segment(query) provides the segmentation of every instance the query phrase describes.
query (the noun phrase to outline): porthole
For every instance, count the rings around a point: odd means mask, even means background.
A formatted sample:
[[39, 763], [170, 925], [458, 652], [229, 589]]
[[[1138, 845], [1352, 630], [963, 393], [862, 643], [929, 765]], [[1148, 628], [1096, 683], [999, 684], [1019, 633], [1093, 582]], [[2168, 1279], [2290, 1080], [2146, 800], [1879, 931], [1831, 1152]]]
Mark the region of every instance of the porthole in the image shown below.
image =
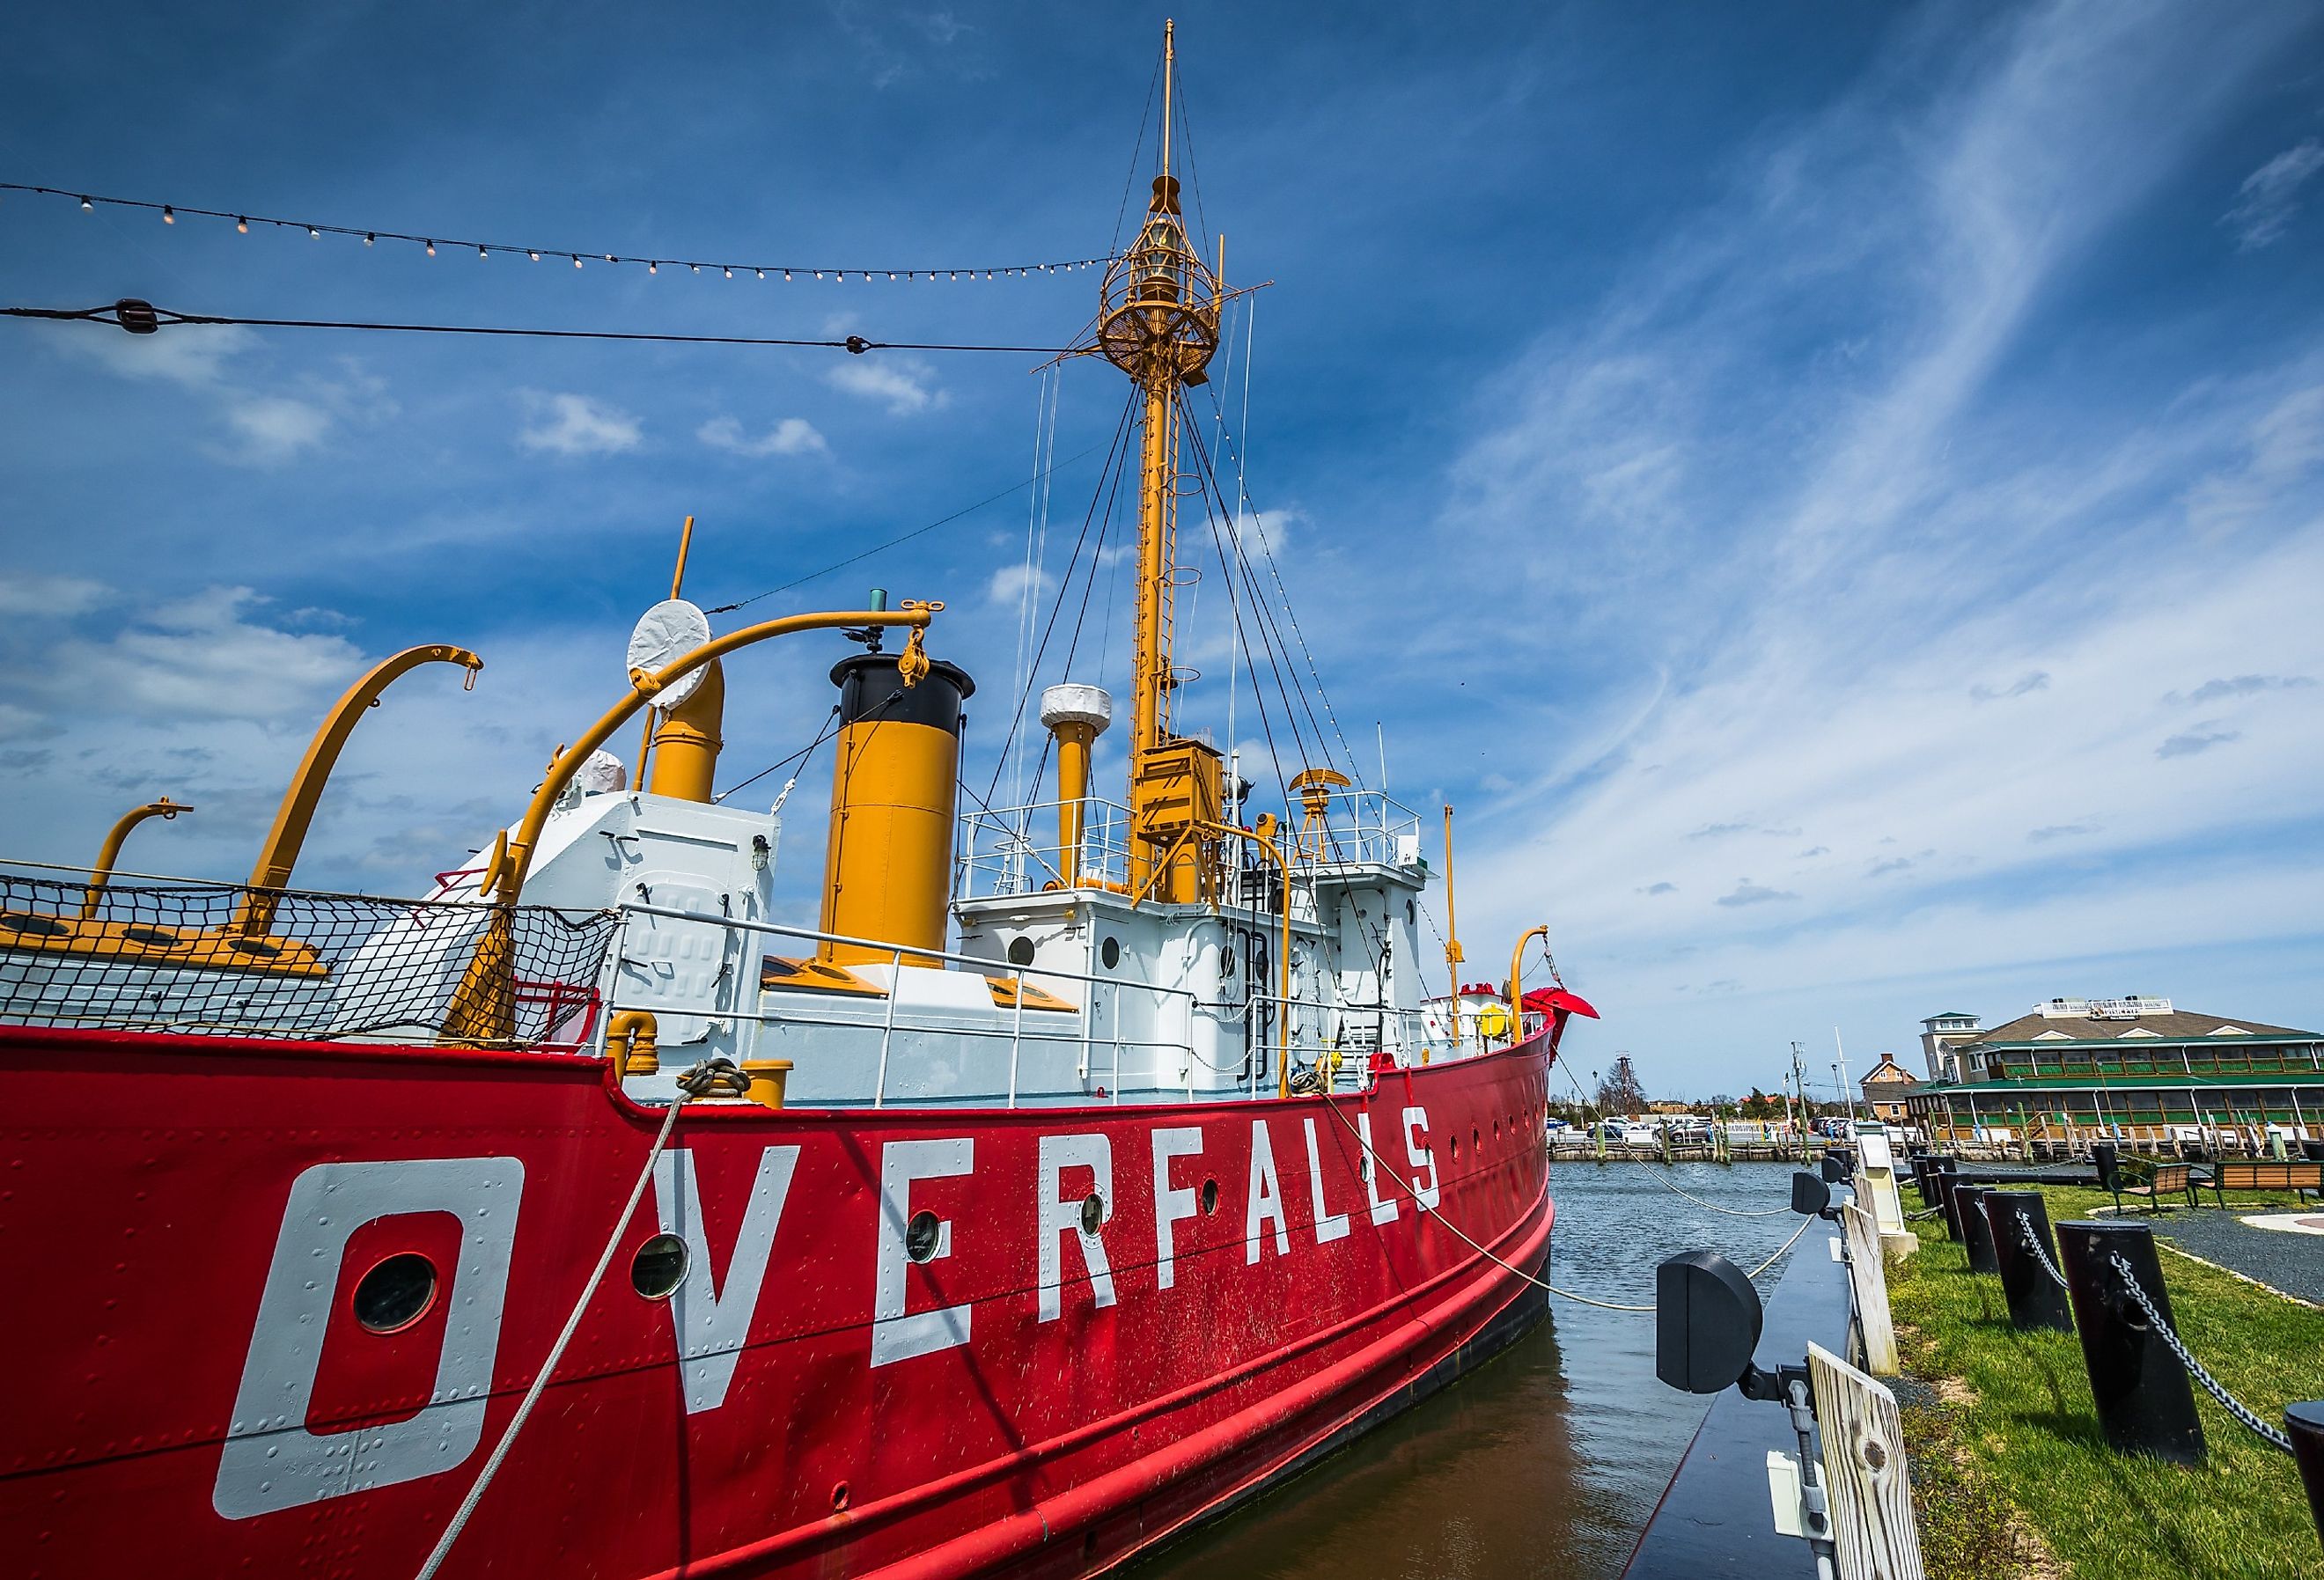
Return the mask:
[[1407, 925], [1413, 925], [1416, 923], [1416, 904], [1412, 899], [1407, 899], [1406, 906], [1407, 920]]
[[1458, 1160], [1461, 1154], [1461, 1144], [1456, 1133], [1450, 1137], [1450, 1153], [1454, 1161]]
[[1105, 1206], [1102, 1197], [1093, 1191], [1082, 1203], [1080, 1213], [1081, 1233], [1086, 1236], [1097, 1236], [1105, 1220]]
[[1120, 946], [1118, 938], [1109, 937], [1103, 940], [1101, 950], [1101, 958], [1104, 967], [1111, 970], [1118, 966], [1120, 959]]
[[914, 1215], [907, 1225], [905, 1239], [907, 1252], [912, 1261], [923, 1263], [929, 1261], [936, 1253], [941, 1234], [941, 1224], [934, 1213], [924, 1210]]
[[1010, 940], [1006, 952], [1008, 960], [1011, 965], [1021, 967], [1032, 966], [1036, 956], [1035, 946], [1029, 938], [1020, 937]]
[[1493, 1132], [1494, 1136], [1497, 1141], [1501, 1137], [1501, 1121], [1497, 1115], [1494, 1120]]
[[1220, 950], [1220, 975], [1222, 981], [1231, 980], [1235, 976], [1237, 967], [1234, 949], [1230, 946], [1222, 945]]
[[641, 1297], [650, 1300], [666, 1299], [674, 1294], [685, 1281], [690, 1260], [687, 1243], [681, 1237], [666, 1233], [656, 1234], [645, 1242], [633, 1257], [632, 1270], [632, 1289]]
[[1479, 1128], [1472, 1124], [1471, 1138], [1472, 1150], [1476, 1149], [1481, 1145], [1481, 1133]]
[[1220, 1191], [1215, 1178], [1205, 1179], [1201, 1191], [1201, 1210], [1206, 1215], [1215, 1213]]
[[849, 1483], [844, 1481], [835, 1483], [830, 1495], [830, 1504], [835, 1513], [844, 1511], [848, 1506], [851, 1495]]
[[414, 1252], [392, 1255], [371, 1268], [357, 1283], [353, 1298], [353, 1310], [358, 1323], [368, 1331], [383, 1334], [395, 1332], [416, 1322], [432, 1305], [438, 1280], [436, 1269], [429, 1258]]

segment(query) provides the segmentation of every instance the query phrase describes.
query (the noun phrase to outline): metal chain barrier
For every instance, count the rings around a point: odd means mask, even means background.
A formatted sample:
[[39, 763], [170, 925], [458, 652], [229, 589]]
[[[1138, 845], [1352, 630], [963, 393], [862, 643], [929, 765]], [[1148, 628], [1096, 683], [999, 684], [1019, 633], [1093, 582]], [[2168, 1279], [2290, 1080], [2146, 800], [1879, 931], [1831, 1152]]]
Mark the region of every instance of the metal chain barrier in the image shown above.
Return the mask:
[[2052, 1261], [2039, 1236], [2034, 1231], [2030, 1216], [2022, 1210], [2015, 1214], [2022, 1243], [2033, 1255], [2042, 1268], [2061, 1289], [2070, 1289], [2066, 1279]]
[[2190, 1377], [2240, 1424], [2274, 1447], [2288, 1454], [2294, 1451], [2290, 1438], [2237, 1400], [2197, 1361], [2156, 1307], [2135, 1275], [2128, 1262], [2117, 1252], [2109, 1254], [2109, 1261], [2134, 1301]]

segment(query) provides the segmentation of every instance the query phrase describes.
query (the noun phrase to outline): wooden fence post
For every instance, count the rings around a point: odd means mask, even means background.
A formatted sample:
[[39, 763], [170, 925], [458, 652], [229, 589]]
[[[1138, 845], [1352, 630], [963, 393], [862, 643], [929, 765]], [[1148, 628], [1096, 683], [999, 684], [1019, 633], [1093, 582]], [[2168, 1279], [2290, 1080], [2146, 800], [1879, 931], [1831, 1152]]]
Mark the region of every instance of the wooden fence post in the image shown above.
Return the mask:
[[1880, 1236], [1874, 1215], [1852, 1202], [1842, 1208], [1842, 1226], [1848, 1244], [1851, 1293], [1859, 1318], [1868, 1371], [1877, 1375], [1898, 1375], [1900, 1367], [1886, 1282]]
[[1812, 1342], [1807, 1351], [1840, 1580], [1925, 1580], [1897, 1404], [1887, 1387]]

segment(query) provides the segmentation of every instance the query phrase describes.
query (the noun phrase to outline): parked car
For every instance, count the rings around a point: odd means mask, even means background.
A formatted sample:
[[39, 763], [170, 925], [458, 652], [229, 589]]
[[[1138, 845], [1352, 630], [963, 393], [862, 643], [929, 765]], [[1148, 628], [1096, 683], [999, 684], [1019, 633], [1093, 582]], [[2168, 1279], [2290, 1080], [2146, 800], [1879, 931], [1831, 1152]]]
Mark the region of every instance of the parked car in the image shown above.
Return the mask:
[[1610, 1144], [1653, 1146], [1658, 1144], [1659, 1137], [1654, 1127], [1642, 1122], [1623, 1120], [1606, 1120], [1593, 1126], [1591, 1132], [1592, 1139], [1602, 1140]]

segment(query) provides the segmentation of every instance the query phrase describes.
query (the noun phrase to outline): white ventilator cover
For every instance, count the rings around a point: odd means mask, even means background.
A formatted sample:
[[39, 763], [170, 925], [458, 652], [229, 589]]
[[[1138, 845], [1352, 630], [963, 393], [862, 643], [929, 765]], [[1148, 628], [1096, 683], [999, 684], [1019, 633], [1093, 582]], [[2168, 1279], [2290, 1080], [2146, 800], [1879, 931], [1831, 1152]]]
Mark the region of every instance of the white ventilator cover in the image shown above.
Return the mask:
[[1099, 686], [1070, 682], [1051, 686], [1041, 694], [1040, 717], [1043, 726], [1054, 730], [1061, 724], [1076, 723], [1087, 725], [1102, 734], [1111, 722], [1111, 705], [1109, 694]]
[[[687, 600], [672, 598], [651, 606], [640, 618], [629, 641], [626, 668], [655, 672], [711, 641], [711, 631], [705, 613]], [[707, 667], [703, 665], [676, 681], [652, 699], [656, 707], [667, 711], [685, 701], [702, 682]]]
[[622, 760], [612, 753], [600, 749], [593, 752], [576, 772], [574, 782], [586, 794], [617, 792], [627, 789], [627, 771]]

